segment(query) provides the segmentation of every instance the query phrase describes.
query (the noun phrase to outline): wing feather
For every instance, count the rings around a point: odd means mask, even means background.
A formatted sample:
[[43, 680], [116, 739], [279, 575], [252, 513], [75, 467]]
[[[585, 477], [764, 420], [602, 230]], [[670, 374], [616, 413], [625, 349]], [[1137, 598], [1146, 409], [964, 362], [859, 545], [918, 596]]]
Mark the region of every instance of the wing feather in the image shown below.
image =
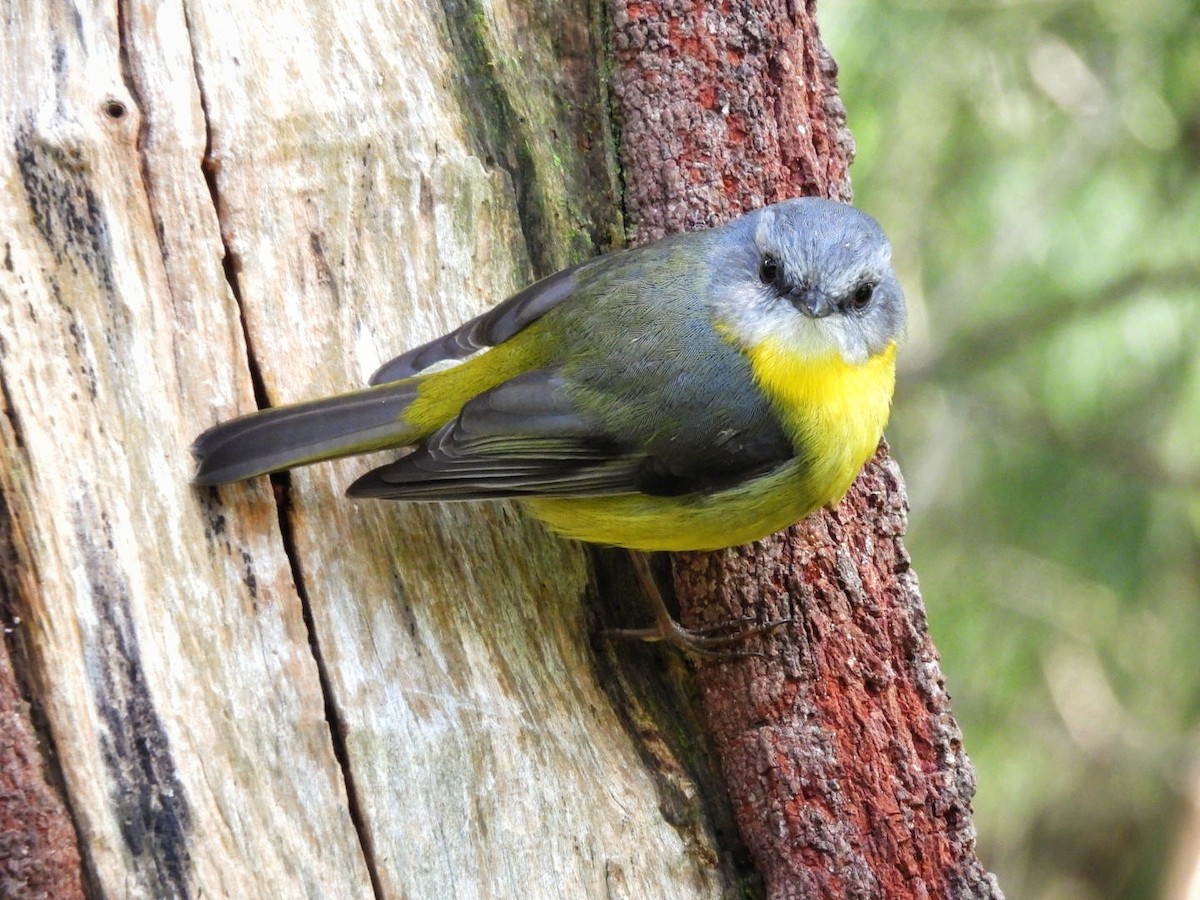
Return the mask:
[[371, 376], [370, 383], [374, 385], [408, 378], [441, 361], [463, 359], [482, 349], [495, 346], [519, 332], [550, 309], [574, 294], [580, 283], [579, 277], [586, 270], [599, 265], [608, 265], [606, 256], [572, 266], [537, 282], [502, 302], [494, 308], [441, 337], [408, 351], [386, 363]]
[[409, 454], [360, 478], [348, 490], [354, 496], [417, 500], [481, 499], [526, 496], [571, 496], [633, 492], [638, 489], [637, 476], [642, 459], [632, 448], [623, 447], [573, 404], [559, 370], [549, 369], [523, 374], [469, 401], [457, 418], [441, 428]]

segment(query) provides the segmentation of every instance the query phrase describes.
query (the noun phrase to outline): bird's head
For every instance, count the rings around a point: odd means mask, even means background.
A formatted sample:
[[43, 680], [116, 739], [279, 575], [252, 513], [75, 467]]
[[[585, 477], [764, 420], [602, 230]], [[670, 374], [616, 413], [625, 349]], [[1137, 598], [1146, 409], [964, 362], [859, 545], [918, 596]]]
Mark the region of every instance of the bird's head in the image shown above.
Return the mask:
[[721, 241], [723, 262], [715, 274], [714, 319], [733, 342], [749, 350], [769, 339], [801, 357], [824, 358], [835, 352], [845, 363], [860, 364], [889, 350], [903, 335], [906, 316], [903, 295], [891, 266], [891, 246], [875, 220], [849, 205], [817, 198], [800, 198], [771, 205], [730, 223]]

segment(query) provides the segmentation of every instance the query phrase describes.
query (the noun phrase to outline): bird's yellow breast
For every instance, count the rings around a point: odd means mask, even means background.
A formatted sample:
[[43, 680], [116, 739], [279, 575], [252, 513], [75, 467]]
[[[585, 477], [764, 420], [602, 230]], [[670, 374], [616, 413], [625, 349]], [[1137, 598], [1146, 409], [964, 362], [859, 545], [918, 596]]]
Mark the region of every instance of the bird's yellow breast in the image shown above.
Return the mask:
[[768, 339], [747, 352], [755, 378], [780, 413], [784, 426], [804, 458], [809, 491], [823, 504], [840, 500], [878, 445], [889, 414], [895, 379], [896, 344], [863, 363], [848, 363], [836, 351], [817, 357], [805, 356], [778, 340]]
[[640, 494], [567, 498], [537, 498], [524, 501], [534, 514], [560, 532], [579, 539], [646, 550], [705, 550], [747, 543], [786, 527], [823, 505], [839, 500], [878, 445], [889, 411], [894, 382], [895, 345], [861, 365], [848, 364], [838, 356], [806, 357], [770, 340], [747, 354], [756, 378], [775, 405], [799, 453], [795, 459], [776, 470], [722, 491], [666, 497]]

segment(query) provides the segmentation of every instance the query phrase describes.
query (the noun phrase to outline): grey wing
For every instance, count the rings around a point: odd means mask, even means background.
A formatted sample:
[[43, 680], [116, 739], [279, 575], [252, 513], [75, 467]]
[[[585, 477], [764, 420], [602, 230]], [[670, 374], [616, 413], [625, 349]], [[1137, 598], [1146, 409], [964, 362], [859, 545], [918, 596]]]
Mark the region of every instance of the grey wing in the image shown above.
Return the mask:
[[570, 496], [635, 492], [640, 459], [573, 405], [559, 370], [551, 369], [526, 373], [470, 400], [457, 417], [396, 462], [369, 472], [352, 484], [347, 493], [352, 496], [415, 500], [464, 500], [530, 496]]
[[643, 425], [604, 427], [599, 418], [581, 410], [560, 368], [528, 372], [470, 400], [457, 417], [396, 462], [368, 472], [349, 487], [350, 496], [414, 500], [472, 500], [529, 496], [560, 497], [630, 493], [665, 496], [722, 490], [780, 465], [794, 457], [794, 449], [773, 420], [748, 415], [737, 423], [742, 426], [697, 436], [701, 445], [684, 448], [660, 435], [657, 420], [642, 419]]
[[606, 263], [612, 256], [592, 259], [563, 270], [539, 281], [502, 302], [495, 307], [440, 338], [408, 351], [385, 364], [372, 375], [369, 383], [376, 385], [411, 377], [439, 361], [463, 359], [484, 348], [494, 346], [513, 336], [553, 307], [572, 295], [578, 289], [583, 271]]

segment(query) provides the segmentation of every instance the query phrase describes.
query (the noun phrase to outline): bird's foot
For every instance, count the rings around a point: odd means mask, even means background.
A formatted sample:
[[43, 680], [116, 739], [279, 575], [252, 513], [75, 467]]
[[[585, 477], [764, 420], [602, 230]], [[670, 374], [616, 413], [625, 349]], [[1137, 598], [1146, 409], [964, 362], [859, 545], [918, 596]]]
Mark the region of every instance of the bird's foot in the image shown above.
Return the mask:
[[646, 628], [610, 629], [603, 632], [604, 637], [666, 643], [684, 653], [707, 659], [728, 659], [764, 655], [761, 651], [737, 649], [733, 646], [756, 636], [770, 633], [791, 622], [792, 618], [784, 618], [751, 627], [743, 627], [754, 621], [754, 617], [749, 616], [731, 620], [701, 629], [686, 629], [669, 616], [656, 617], [656, 625]]

